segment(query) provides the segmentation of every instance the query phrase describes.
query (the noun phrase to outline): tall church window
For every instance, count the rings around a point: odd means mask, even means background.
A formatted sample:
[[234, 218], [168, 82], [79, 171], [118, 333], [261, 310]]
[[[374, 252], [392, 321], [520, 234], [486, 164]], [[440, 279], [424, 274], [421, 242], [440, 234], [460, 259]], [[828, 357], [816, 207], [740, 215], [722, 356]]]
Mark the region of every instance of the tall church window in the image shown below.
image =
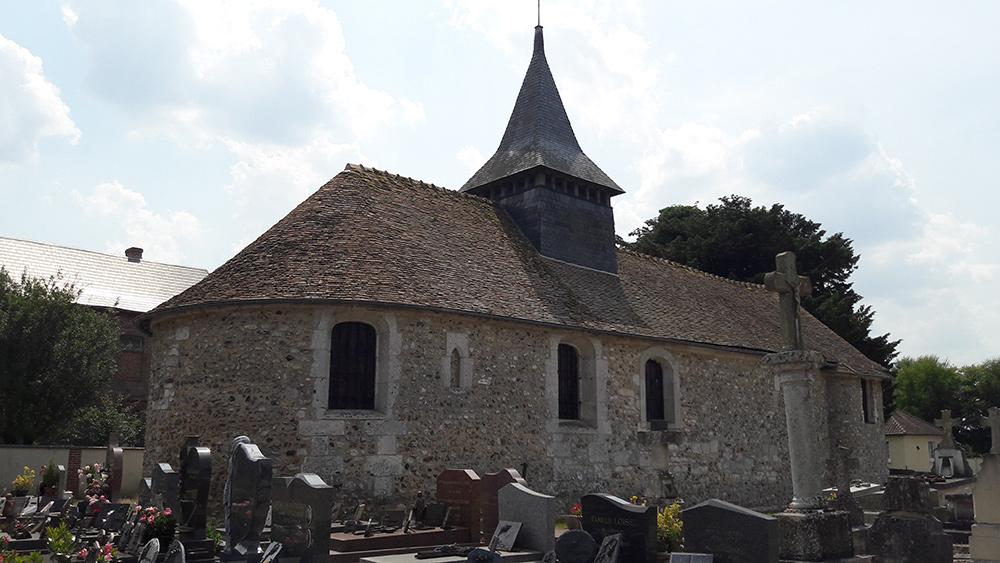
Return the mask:
[[578, 420], [580, 416], [580, 397], [579, 356], [577, 349], [569, 344], [558, 344], [558, 410], [560, 419]]
[[357, 322], [346, 322], [335, 325], [332, 332], [328, 409], [375, 409], [377, 335], [375, 328], [365, 323]]
[[461, 389], [461, 356], [458, 349], [456, 348], [452, 350], [450, 361], [450, 387], [453, 389]]
[[871, 396], [871, 382], [870, 382], [862, 378], [861, 383], [862, 397], [863, 417], [864, 423], [873, 423], [875, 422], [872, 410], [873, 403]]
[[664, 376], [663, 369], [660, 363], [655, 360], [651, 359], [645, 363], [645, 381], [646, 389], [645, 398], [646, 420], [650, 422], [657, 421], [665, 421], [666, 419]]

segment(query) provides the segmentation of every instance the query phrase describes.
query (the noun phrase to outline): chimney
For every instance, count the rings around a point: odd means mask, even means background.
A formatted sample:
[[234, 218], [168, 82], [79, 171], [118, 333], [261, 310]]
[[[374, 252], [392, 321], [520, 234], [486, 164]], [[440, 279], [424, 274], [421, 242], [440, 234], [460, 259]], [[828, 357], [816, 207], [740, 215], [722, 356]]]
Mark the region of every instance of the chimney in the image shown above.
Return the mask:
[[133, 262], [137, 263], [141, 262], [142, 257], [143, 253], [143, 249], [138, 247], [130, 247], [125, 250], [125, 254], [129, 262]]

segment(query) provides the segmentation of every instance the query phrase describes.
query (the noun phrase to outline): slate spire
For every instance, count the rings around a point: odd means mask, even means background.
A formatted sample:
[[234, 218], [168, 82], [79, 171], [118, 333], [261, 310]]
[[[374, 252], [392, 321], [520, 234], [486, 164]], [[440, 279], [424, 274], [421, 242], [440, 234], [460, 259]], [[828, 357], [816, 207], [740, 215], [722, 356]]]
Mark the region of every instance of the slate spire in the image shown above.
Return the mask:
[[612, 196], [625, 192], [583, 153], [576, 138], [546, 59], [542, 26], [538, 25], [535, 29], [533, 54], [505, 132], [496, 153], [466, 182], [460, 191], [468, 191], [539, 166], [548, 168], [607, 189]]

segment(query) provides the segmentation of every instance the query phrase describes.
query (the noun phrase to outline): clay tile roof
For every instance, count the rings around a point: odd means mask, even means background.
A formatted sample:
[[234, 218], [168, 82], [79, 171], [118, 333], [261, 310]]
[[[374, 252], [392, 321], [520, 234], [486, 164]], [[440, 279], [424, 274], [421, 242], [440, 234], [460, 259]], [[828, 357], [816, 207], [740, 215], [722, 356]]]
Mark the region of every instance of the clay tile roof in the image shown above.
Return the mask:
[[605, 187], [619, 194], [625, 192], [583, 152], [579, 145], [546, 60], [541, 25], [535, 29], [534, 51], [506, 129], [497, 151], [462, 187], [460, 191], [467, 191], [505, 177], [540, 166], [544, 166]]
[[0, 237], [0, 264], [13, 278], [25, 273], [30, 277], [46, 279], [54, 277], [71, 284], [81, 292], [76, 302], [86, 305], [113, 308], [144, 313], [196, 283], [208, 274], [205, 269], [158, 263], [146, 260], [131, 262], [125, 257], [37, 242]]
[[902, 410], [896, 410], [886, 422], [884, 426], [884, 435], [912, 435], [943, 436], [944, 434], [942, 430], [923, 420]]
[[[157, 308], [153, 316], [195, 307], [241, 302], [293, 302], [317, 300], [381, 304], [477, 314], [556, 326], [738, 348], [758, 352], [776, 351], [781, 348], [777, 296], [762, 286], [728, 280], [671, 262], [623, 250], [618, 251], [619, 276], [543, 258], [521, 233], [503, 209], [489, 200], [356, 165], [350, 165], [247, 247], [194, 286]], [[848, 370], [875, 375], [883, 370], [807, 313], [803, 322], [807, 343]]]

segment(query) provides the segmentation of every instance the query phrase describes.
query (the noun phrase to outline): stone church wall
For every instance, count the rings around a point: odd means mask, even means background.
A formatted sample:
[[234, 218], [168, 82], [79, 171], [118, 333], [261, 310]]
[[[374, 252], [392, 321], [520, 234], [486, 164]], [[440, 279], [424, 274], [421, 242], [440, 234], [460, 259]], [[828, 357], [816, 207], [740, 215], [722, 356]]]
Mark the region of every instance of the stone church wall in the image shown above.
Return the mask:
[[[760, 365], [760, 356], [638, 339], [555, 330], [548, 327], [403, 309], [384, 310], [339, 306], [233, 306], [155, 321], [149, 341], [152, 356], [145, 459], [147, 474], [154, 462], [176, 462], [177, 450], [186, 435], [198, 435], [213, 452], [213, 501], [220, 502], [230, 440], [245, 433], [275, 460], [275, 476], [314, 471], [349, 497], [375, 499], [388, 505], [411, 501], [418, 490], [433, 492], [435, 475], [447, 468], [471, 468], [481, 473], [508, 467], [526, 470], [529, 486], [558, 496], [564, 505], [590, 491], [607, 491], [621, 496], [642, 495], [654, 500], [678, 496], [690, 503], [716, 497], [747, 506], [777, 508], [791, 498], [783, 404], [772, 375]], [[368, 321], [379, 332], [376, 412], [329, 411], [325, 408], [331, 328], [342, 321]], [[651, 357], [670, 367], [677, 379], [677, 421], [665, 431], [650, 431], [643, 419], [643, 365]], [[571, 343], [581, 351], [582, 422], [557, 421], [556, 351], [560, 342]], [[848, 431], [863, 452], [885, 448], [878, 423]], [[845, 413], [855, 404], [844, 399]], [[870, 479], [882, 476], [872, 468]]]

